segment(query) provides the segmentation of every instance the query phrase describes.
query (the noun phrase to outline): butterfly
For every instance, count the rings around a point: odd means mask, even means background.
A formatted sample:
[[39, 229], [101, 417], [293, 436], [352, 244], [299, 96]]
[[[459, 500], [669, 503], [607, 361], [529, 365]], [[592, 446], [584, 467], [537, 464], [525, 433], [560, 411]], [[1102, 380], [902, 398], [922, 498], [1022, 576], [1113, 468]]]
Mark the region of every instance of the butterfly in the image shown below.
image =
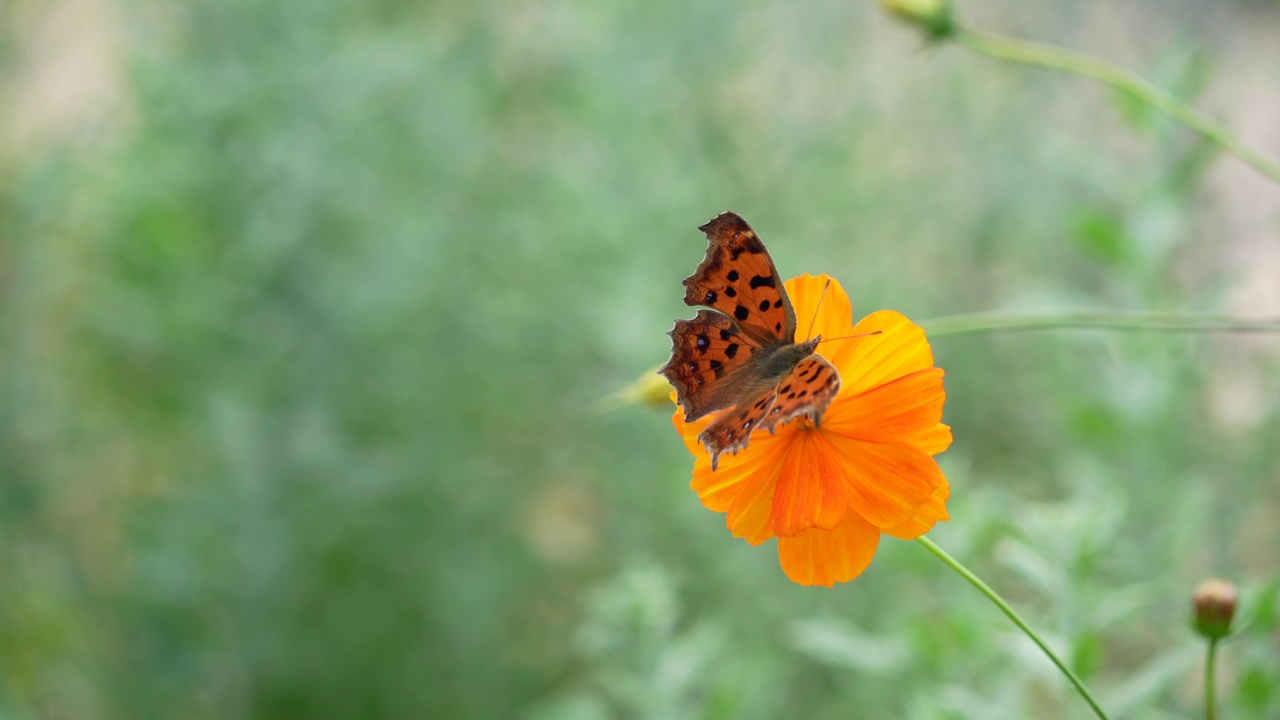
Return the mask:
[[686, 305], [705, 306], [692, 320], [677, 320], [670, 334], [673, 345], [671, 359], [659, 371], [674, 387], [688, 423], [713, 412], [728, 409], [697, 436], [710, 453], [713, 472], [721, 454], [745, 448], [753, 432], [763, 428], [773, 433], [778, 425], [807, 414], [816, 425], [841, 386], [837, 369], [815, 353], [821, 336], [796, 343], [797, 320], [785, 287], [760, 238], [739, 215], [726, 211], [699, 228], [709, 240], [706, 256], [693, 274], [684, 280]]

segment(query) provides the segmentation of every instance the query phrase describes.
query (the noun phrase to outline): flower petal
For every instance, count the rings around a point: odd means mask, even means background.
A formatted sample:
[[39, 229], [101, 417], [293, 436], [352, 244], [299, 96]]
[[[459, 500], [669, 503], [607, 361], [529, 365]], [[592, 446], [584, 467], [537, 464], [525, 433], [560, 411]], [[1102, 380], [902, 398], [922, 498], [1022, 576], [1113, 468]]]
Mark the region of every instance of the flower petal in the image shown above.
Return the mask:
[[878, 529], [854, 513], [848, 513], [844, 522], [830, 530], [813, 528], [789, 537], [778, 537], [779, 560], [784, 571], [792, 581], [802, 585], [823, 585], [830, 587], [837, 582], [846, 582], [861, 574], [871, 562], [880, 538]]
[[900, 442], [927, 446], [926, 452], [933, 454], [943, 451], [950, 443], [950, 429], [938, 430], [946, 397], [943, 385], [944, 372], [941, 368], [931, 367], [909, 374], [855, 395], [842, 395], [837, 401], [833, 402], [823, 420], [823, 429], [846, 436], [876, 442]]
[[772, 467], [768, 464], [753, 461], [747, 456], [742, 456], [748, 462], [740, 462], [730, 465], [722, 461], [718, 471], [711, 471], [709, 463], [700, 460], [696, 462], [691, 484], [702, 502], [709, 509], [716, 512], [728, 512], [740, 495], [749, 485], [754, 486], [757, 475], [763, 475], [766, 481], [776, 468], [776, 462]]
[[945, 482], [936, 489], [931, 497], [910, 519], [896, 526], [882, 530], [887, 534], [903, 540], [912, 540], [928, 532], [938, 521], [945, 521], [950, 519], [945, 507], [945, 502], [949, 495], [949, 485]]
[[854, 334], [880, 330], [880, 334], [833, 343], [824, 349], [823, 355], [835, 365], [840, 373], [842, 382], [841, 395], [856, 395], [907, 375], [933, 366], [932, 352], [923, 330], [897, 311], [882, 310], [871, 314], [859, 321], [850, 332]]
[[709, 454], [697, 439], [698, 433], [716, 419], [714, 415], [689, 423], [684, 422], [683, 410], [677, 405], [672, 421], [695, 459], [691, 485], [707, 509], [728, 513], [727, 524], [732, 533], [755, 545], [774, 536], [769, 523], [771, 504], [779, 468], [798, 429], [792, 423], [778, 428], [777, 434], [759, 433], [753, 435], [749, 446], [738, 453], [721, 455], [717, 470], [712, 471]]
[[910, 519], [931, 497], [936, 489], [945, 483], [945, 479], [932, 456], [917, 447], [904, 443], [887, 443], [871, 442], [850, 438], [828, 431], [824, 425], [823, 432], [848, 474], [852, 494], [851, 503], [854, 510], [877, 528], [893, 527]]
[[[839, 282], [825, 275], [812, 276], [804, 274], [785, 282], [785, 287], [793, 305], [798, 324], [795, 341], [801, 342], [818, 335], [828, 338], [844, 337], [853, 334], [852, 307], [848, 296]], [[828, 346], [822, 344], [819, 353], [825, 357]]]
[[948, 449], [952, 442], [952, 436], [951, 427], [945, 424], [940, 423], [930, 428], [904, 437], [903, 441], [913, 444], [931, 455], [936, 455]]
[[791, 536], [810, 528], [832, 529], [841, 523], [849, 509], [851, 500], [850, 483], [844, 468], [830, 445], [818, 431], [803, 428], [797, 433], [782, 461], [772, 501], [770, 524], [777, 536]]
[[[779, 436], [762, 433], [752, 435], [749, 447], [752, 452], [730, 453], [721, 456], [717, 472], [713, 473], [710, 468], [711, 462], [710, 455], [698, 438], [699, 434], [717, 418], [718, 414], [713, 413], [691, 423], [685, 422], [683, 410], [677, 403], [672, 422], [690, 453], [695, 457], [694, 476], [694, 487], [702, 494], [698, 481], [700, 476], [707, 477], [706, 490], [732, 483], [734, 477], [740, 478], [742, 472], [758, 468], [762, 463], [762, 455], [769, 455], [770, 461], [774, 459], [767, 449], [772, 447], [774, 453], [780, 453], [786, 445], [778, 446]], [[674, 390], [671, 394], [672, 402], [677, 401]], [[711, 508], [721, 512], [727, 508]]]
[[741, 490], [728, 511], [725, 524], [733, 535], [745, 539], [750, 545], [758, 545], [774, 536], [770, 522], [770, 518], [780, 464], [775, 462], [766, 469], [753, 473], [741, 486]]

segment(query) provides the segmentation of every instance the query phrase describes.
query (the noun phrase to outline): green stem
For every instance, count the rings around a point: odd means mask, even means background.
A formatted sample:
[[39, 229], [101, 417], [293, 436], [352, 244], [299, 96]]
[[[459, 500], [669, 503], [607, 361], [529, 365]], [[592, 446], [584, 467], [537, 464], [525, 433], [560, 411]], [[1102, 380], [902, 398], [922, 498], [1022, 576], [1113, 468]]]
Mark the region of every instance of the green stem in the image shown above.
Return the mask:
[[1069, 680], [1098, 717], [1103, 720], [1107, 720], [1107, 716], [1092, 696], [1085, 685], [1009, 605], [1005, 600], [963, 565], [926, 537], [922, 536], [916, 540], [944, 563], [967, 580], [991, 601], [1019, 628], [1032, 640]]
[[947, 316], [924, 321], [921, 324], [930, 336], [973, 334], [994, 332], [1069, 329], [1094, 329], [1124, 331], [1190, 332], [1280, 332], [1280, 317], [1251, 319], [1220, 315], [1163, 313], [1123, 313], [1088, 311], [1038, 314], [1002, 312], [996, 311]]
[[1015, 39], [962, 27], [956, 25], [953, 36], [957, 41], [973, 50], [1002, 59], [1061, 70], [1092, 78], [1153, 107], [1167, 114], [1239, 158], [1276, 182], [1280, 184], [1280, 166], [1255, 151], [1236, 136], [1229, 128], [1121, 67], [1091, 56], [1057, 47]]
[[1205, 688], [1204, 692], [1205, 698], [1205, 711], [1207, 720], [1215, 720], [1216, 715], [1215, 682], [1216, 651], [1218, 643], [1218, 638], [1210, 638], [1208, 646], [1205, 667]]

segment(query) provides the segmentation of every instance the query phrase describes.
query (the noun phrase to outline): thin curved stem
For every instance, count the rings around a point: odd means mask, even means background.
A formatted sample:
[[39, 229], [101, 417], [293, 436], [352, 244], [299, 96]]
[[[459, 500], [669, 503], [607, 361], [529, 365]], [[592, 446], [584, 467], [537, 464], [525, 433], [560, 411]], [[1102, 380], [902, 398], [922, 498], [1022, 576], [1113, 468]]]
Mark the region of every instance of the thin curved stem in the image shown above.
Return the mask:
[[1193, 108], [1120, 66], [1094, 57], [1062, 48], [1020, 40], [963, 27], [957, 25], [952, 36], [960, 43], [976, 51], [1002, 59], [1061, 70], [1092, 78], [1167, 114], [1256, 169], [1274, 181], [1280, 184], [1280, 165], [1266, 158], [1245, 143], [1229, 128], [1202, 112]]
[[1029, 626], [1007, 602], [984, 582], [958, 561], [926, 537], [922, 536], [915, 539], [944, 563], [963, 577], [975, 587], [1003, 612], [1008, 618], [1032, 640], [1068, 679], [1098, 717], [1103, 720], [1107, 720], [1107, 716], [1080, 679]]
[[1218, 638], [1210, 638], [1208, 646], [1205, 665], [1204, 693], [1205, 699], [1205, 712], [1207, 720], [1215, 720], [1216, 716], [1215, 682], [1216, 656]]
[[995, 311], [947, 316], [924, 321], [921, 324], [930, 336], [957, 335], [996, 332], [1070, 329], [1088, 329], [1141, 332], [1280, 332], [1280, 317], [1251, 319], [1220, 315], [1165, 313], [1123, 313], [1088, 311], [1053, 313], [1017, 313]]

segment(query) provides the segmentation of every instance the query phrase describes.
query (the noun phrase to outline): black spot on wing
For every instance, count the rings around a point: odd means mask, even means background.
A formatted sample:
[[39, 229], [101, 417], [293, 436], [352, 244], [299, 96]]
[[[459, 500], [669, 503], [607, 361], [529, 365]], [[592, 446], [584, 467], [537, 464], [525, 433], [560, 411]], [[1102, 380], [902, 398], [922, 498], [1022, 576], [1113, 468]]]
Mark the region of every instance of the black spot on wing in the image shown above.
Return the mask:
[[749, 285], [753, 289], [757, 289], [760, 287], [768, 287], [773, 288], [777, 284], [773, 275], [763, 276], [758, 275], [751, 278]]
[[703, 305], [711, 306], [715, 304], [717, 297], [717, 293], [713, 290], [708, 290], [703, 299]]
[[732, 343], [726, 347], [724, 352], [725, 356], [731, 359], [735, 357], [739, 347], [737, 343]]
[[727, 297], [732, 298], [736, 297], [737, 293], [736, 289], [732, 286], [728, 286], [724, 289], [724, 293]]
[[735, 270], [730, 270], [727, 275], [727, 279], [731, 282], [736, 282], [739, 278], [739, 273]]
[[748, 308], [740, 304], [735, 307], [734, 316], [740, 321], [745, 321], [750, 315]]
[[761, 312], [765, 312], [769, 310], [771, 303], [767, 299], [760, 302], [759, 309]]

